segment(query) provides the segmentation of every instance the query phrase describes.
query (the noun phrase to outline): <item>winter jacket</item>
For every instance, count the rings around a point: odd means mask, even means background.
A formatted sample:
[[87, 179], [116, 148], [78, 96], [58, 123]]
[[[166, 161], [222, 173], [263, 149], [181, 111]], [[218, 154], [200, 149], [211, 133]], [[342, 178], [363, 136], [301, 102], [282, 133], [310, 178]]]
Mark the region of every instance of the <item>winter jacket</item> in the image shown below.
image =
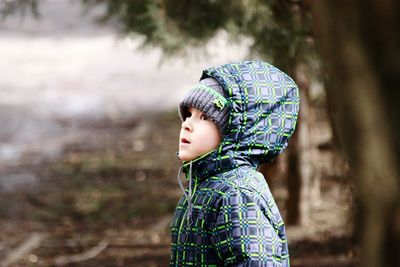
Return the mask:
[[257, 170], [260, 163], [270, 162], [285, 149], [296, 125], [299, 107], [299, 94], [297, 86], [289, 76], [268, 63], [256, 61], [246, 61], [233, 64], [228, 64], [204, 70], [201, 78], [211, 77], [219, 81], [224, 90], [225, 96], [231, 108], [228, 125], [218, 148], [189, 162], [184, 162], [182, 169], [189, 184], [177, 206], [171, 224], [171, 233], [172, 237], [170, 266], [289, 266], [289, 254], [284, 222], [265, 179]]

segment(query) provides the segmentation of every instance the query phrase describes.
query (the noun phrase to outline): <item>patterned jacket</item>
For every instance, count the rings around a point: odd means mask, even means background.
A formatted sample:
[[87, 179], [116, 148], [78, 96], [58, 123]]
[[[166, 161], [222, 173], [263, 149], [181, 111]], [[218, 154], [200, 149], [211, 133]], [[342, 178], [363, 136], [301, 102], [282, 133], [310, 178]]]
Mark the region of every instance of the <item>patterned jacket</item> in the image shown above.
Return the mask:
[[285, 149], [296, 125], [299, 106], [299, 94], [297, 86], [289, 76], [268, 63], [256, 61], [246, 61], [233, 64], [228, 64], [204, 70], [202, 78], [213, 77], [221, 83], [228, 103], [231, 109], [227, 128], [218, 148], [190, 162], [184, 162], [182, 168], [190, 185], [176, 207], [171, 226], [172, 240], [170, 266], [289, 266], [289, 255], [285, 225], [272, 195], [263, 175], [256, 170], [261, 162], [270, 162]]

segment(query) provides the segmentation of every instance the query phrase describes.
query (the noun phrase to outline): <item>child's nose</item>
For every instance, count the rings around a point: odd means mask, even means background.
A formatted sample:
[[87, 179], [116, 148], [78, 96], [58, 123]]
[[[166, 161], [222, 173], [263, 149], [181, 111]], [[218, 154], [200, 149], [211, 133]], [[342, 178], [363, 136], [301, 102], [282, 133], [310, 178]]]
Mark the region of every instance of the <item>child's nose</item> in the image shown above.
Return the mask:
[[183, 123], [182, 121], [182, 127], [183, 129], [188, 131], [192, 131], [192, 126], [189, 120], [191, 119], [187, 118], [186, 119]]

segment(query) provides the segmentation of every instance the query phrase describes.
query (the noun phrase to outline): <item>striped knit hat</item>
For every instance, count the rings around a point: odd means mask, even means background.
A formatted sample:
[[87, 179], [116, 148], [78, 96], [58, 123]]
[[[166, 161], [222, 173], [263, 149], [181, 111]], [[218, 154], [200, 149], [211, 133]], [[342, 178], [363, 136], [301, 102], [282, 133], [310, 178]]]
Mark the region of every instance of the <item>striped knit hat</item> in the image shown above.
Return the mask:
[[213, 121], [217, 126], [222, 136], [228, 123], [229, 109], [228, 102], [224, 96], [223, 88], [218, 81], [213, 78], [205, 78], [190, 90], [184, 98], [179, 104], [179, 115], [182, 121], [186, 120], [187, 115], [187, 111], [189, 106], [197, 108]]

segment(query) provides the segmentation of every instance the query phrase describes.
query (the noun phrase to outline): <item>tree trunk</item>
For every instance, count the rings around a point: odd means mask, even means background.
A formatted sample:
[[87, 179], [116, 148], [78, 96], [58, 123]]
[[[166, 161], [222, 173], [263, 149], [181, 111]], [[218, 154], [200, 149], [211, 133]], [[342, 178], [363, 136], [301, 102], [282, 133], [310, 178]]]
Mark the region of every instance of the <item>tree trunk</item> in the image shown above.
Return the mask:
[[341, 148], [346, 155], [350, 168], [350, 175], [355, 184], [359, 209], [355, 224], [358, 230], [362, 251], [361, 266], [371, 267], [386, 266], [399, 266], [400, 237], [399, 172], [397, 165], [400, 161], [399, 152], [399, 130], [398, 115], [400, 110], [398, 105], [400, 82], [400, 25], [399, 1], [394, 0], [381, 1], [375, 0], [355, 1], [339, 0], [328, 0], [324, 1], [313, 1], [313, 12], [317, 34], [328, 78], [327, 95], [334, 111], [334, 124]]
[[299, 116], [297, 124], [297, 129], [289, 144], [288, 151], [288, 172], [287, 176], [288, 194], [288, 198], [286, 203], [287, 211], [287, 215], [286, 222], [288, 225], [307, 224], [310, 219], [312, 200], [312, 186], [318, 182], [313, 179], [313, 166], [311, 158], [311, 154], [313, 147], [311, 136], [311, 130], [314, 123], [310, 115], [311, 111], [309, 92], [310, 83], [301, 64], [293, 64], [291, 72], [300, 90], [300, 107]]

